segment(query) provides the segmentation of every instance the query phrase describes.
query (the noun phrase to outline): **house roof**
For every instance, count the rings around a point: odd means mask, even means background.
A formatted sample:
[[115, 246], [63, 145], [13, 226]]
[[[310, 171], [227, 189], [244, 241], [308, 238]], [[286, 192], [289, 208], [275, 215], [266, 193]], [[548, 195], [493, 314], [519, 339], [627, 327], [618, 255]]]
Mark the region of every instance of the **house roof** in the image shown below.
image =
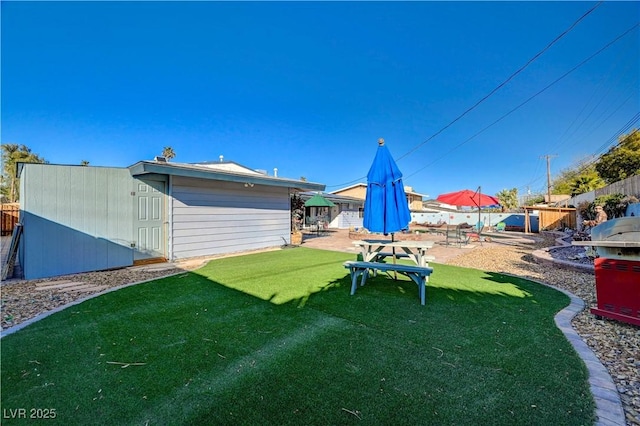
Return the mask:
[[[338, 190], [332, 191], [333, 194], [342, 192], [351, 189], [362, 187], [366, 188], [368, 184], [364, 183], [357, 183], [355, 184], [354, 184]], [[414, 191], [412, 187], [408, 186], [405, 185], [404, 190], [405, 188], [405, 194], [409, 195], [413, 195], [423, 197], [427, 196], [428, 195], [421, 194]]]
[[194, 178], [263, 185], [281, 187], [287, 187], [295, 190], [304, 191], [322, 191], [326, 188], [324, 184], [309, 182], [298, 180], [272, 176], [245, 167], [236, 163], [230, 162], [209, 162], [192, 164], [188, 163], [174, 163], [155, 161], [140, 161], [128, 167], [133, 176], [138, 176], [152, 174], [169, 175]]
[[238, 163], [230, 161], [205, 161], [207, 162], [189, 163], [171, 163], [174, 164], [180, 164], [188, 166], [198, 166], [221, 171], [226, 171], [231, 173], [235, 173], [255, 175], [266, 175], [266, 172], [262, 172], [248, 168]]
[[405, 191], [405, 194], [409, 194], [421, 197], [428, 197], [428, 195], [415, 192], [411, 186], [406, 186], [404, 187]]
[[450, 205], [439, 202], [435, 200], [427, 200], [423, 202], [423, 207], [424, 211], [435, 212], [460, 212], [460, 210], [455, 206]]
[[364, 183], [358, 183], [351, 185], [337, 190], [330, 192], [334, 194], [336, 193], [343, 192], [343, 191], [359, 187], [365, 187], [366, 189], [366, 184]]
[[405, 188], [405, 194], [409, 195], [413, 195], [421, 197], [424, 197], [428, 195], [418, 193], [414, 191], [411, 189], [407, 190], [407, 188]]

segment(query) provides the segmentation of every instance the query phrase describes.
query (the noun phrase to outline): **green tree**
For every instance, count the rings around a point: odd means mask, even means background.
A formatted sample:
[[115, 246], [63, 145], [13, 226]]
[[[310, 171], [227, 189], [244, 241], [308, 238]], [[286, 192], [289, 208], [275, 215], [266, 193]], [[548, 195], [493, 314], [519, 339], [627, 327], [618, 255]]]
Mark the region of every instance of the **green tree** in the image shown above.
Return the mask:
[[87, 160], [81, 160], [80, 165], [83, 166], [89, 166], [90, 162]]
[[552, 181], [552, 194], [570, 194], [573, 182], [580, 176], [580, 165], [576, 166], [573, 166], [569, 168], [561, 170], [558, 175]]
[[564, 169], [554, 179], [552, 183], [552, 194], [571, 194], [572, 196], [604, 187], [606, 184], [599, 176], [592, 158], [585, 158], [577, 163], [577, 165]]
[[571, 196], [575, 196], [581, 194], [586, 193], [605, 186], [605, 184], [598, 174], [595, 169], [588, 173], [584, 173], [575, 177], [574, 179], [570, 184], [570, 190], [569, 192]]
[[30, 150], [27, 146], [15, 144], [2, 144], [2, 178], [0, 184], [0, 192], [8, 202], [16, 202], [19, 198], [19, 187], [16, 174], [16, 166], [18, 162], [31, 163], [46, 163], [48, 162]]
[[504, 189], [496, 194], [496, 197], [500, 200], [500, 204], [506, 209], [514, 209], [519, 206], [518, 199], [518, 191], [516, 187], [511, 189]]
[[168, 146], [165, 146], [162, 152], [162, 156], [168, 161], [169, 161], [175, 157], [176, 155], [172, 147]]
[[545, 195], [541, 194], [531, 195], [526, 201], [528, 205], [532, 205], [541, 204], [545, 202]]
[[634, 129], [631, 133], [621, 136], [617, 145], [611, 148], [608, 152], [604, 154], [596, 164], [595, 167], [602, 179], [608, 184], [616, 182], [635, 175], [640, 174], [640, 130]]

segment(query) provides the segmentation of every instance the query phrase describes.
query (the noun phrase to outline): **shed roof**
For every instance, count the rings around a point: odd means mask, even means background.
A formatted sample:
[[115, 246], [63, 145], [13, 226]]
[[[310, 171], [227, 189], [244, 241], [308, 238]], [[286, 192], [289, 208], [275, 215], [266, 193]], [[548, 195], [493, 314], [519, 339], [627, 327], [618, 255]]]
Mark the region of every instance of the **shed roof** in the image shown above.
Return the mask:
[[[140, 161], [128, 167], [132, 176], [139, 176], [155, 174], [160, 175], [168, 175], [234, 182], [280, 187], [286, 187], [296, 191], [323, 191], [327, 185], [317, 183], [272, 176], [245, 167], [236, 163], [231, 162], [219, 163], [219, 168], [212, 163], [191, 164], [187, 163], [174, 163], [154, 161]], [[119, 167], [109, 167], [53, 164], [47, 163], [31, 163], [17, 162], [16, 167], [19, 178], [25, 165], [79, 167], [121, 168]]]
[[213, 167], [213, 164], [199, 164], [177, 163], [150, 161], [140, 161], [128, 167], [133, 176], [137, 176], [153, 174], [170, 175], [203, 179], [256, 184], [279, 187], [286, 187], [301, 191], [322, 191], [326, 188], [324, 184], [271, 176], [242, 167], [245, 170], [241, 170], [235, 167], [230, 168], [224, 167]]

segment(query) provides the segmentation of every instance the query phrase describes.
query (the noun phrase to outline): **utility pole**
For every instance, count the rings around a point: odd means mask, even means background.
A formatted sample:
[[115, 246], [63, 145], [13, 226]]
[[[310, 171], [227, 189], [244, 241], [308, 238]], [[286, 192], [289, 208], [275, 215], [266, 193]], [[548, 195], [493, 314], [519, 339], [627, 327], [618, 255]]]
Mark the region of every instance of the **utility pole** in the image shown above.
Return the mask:
[[541, 157], [546, 159], [547, 167], [547, 193], [548, 197], [547, 202], [549, 205], [551, 202], [551, 183], [550, 164], [550, 160], [552, 157], [556, 157], [558, 155], [550, 155], [548, 154]]

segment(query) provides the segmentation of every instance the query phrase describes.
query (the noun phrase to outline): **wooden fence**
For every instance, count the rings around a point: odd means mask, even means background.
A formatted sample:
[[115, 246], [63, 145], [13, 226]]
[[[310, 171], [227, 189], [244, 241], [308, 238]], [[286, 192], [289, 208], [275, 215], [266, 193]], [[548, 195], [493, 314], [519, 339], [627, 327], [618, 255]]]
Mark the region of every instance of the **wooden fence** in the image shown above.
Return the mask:
[[570, 210], [562, 209], [564, 210], [546, 211], [539, 211], [539, 227], [543, 230], [551, 230], [569, 228], [576, 229], [576, 220], [575, 209]]
[[640, 175], [636, 175], [620, 181], [615, 182], [603, 188], [595, 190], [595, 197], [612, 194], [623, 194], [629, 196], [634, 196], [640, 198]]
[[539, 213], [539, 230], [552, 230], [563, 229], [567, 227], [572, 229], [576, 229], [576, 208], [544, 207], [525, 206], [525, 232], [527, 233], [531, 232], [530, 219], [530, 213], [537, 210]]
[[628, 196], [634, 196], [640, 199], [640, 175], [635, 175], [623, 180], [606, 186], [591, 192], [580, 194], [570, 199], [564, 201], [560, 204], [564, 206], [572, 205], [577, 206], [584, 202], [594, 202], [595, 198], [603, 195], [616, 194], [622, 194]]
[[19, 203], [8, 203], [6, 204], [0, 204], [1, 230], [1, 235], [4, 236], [11, 235], [15, 226], [19, 219]]

